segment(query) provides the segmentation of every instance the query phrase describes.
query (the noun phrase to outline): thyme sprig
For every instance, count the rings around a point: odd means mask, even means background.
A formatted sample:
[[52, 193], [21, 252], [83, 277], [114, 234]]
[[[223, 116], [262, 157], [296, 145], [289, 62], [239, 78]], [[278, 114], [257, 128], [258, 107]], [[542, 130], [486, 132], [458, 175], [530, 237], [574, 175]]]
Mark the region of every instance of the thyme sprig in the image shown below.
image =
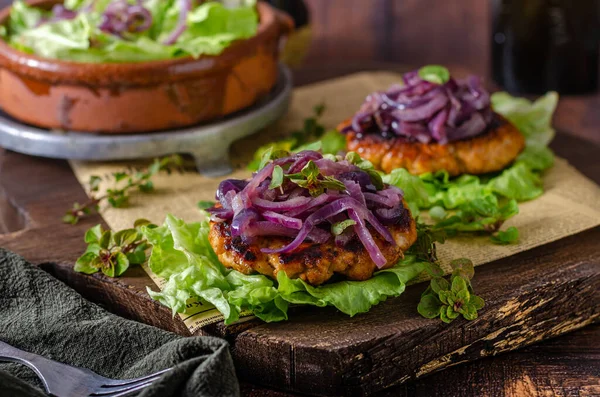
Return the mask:
[[[154, 185], [152, 181], [152, 177], [160, 172], [167, 172], [169, 174], [175, 170], [182, 170], [183, 166], [183, 160], [181, 156], [177, 155], [172, 155], [161, 158], [155, 159], [151, 165], [144, 169], [140, 170], [128, 170], [115, 172], [107, 177], [103, 177], [96, 175], [91, 175], [88, 183], [89, 187], [89, 200], [83, 203], [75, 202], [62, 218], [63, 222], [71, 224], [77, 224], [83, 217], [100, 212], [100, 206], [103, 202], [107, 202], [111, 207], [118, 208], [125, 207], [129, 202], [130, 194], [134, 189], [144, 193], [150, 192], [154, 190]], [[110, 188], [106, 189], [105, 193], [101, 193], [102, 183], [112, 180], [113, 184]]]

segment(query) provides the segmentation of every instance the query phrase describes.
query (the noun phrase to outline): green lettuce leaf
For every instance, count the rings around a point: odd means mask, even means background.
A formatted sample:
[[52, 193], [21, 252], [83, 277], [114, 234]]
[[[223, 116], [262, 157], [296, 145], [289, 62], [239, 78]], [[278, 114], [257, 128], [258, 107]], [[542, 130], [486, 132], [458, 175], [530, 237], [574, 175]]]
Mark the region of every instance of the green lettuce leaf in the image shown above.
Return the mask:
[[[226, 7], [221, 3], [213, 1], [206, 2], [193, 9], [188, 16], [186, 30], [172, 46], [162, 44], [175, 28], [179, 15], [180, 2], [172, 0], [149, 0], [145, 4], [154, 19], [150, 30], [139, 33], [127, 33], [123, 38], [101, 32], [98, 27], [102, 17], [101, 14], [111, 0], [95, 0], [91, 11], [82, 11], [74, 20], [65, 20], [38, 24], [41, 19], [51, 14], [26, 5], [22, 0], [18, 0], [13, 5], [5, 35], [9, 43], [17, 49], [45, 57], [80, 62], [100, 63], [105, 62], [136, 62], [166, 59], [190, 55], [196, 57], [203, 55], [218, 55], [234, 41], [255, 36], [258, 26], [258, 16], [254, 6], [256, 2], [249, 0], [245, 1], [238, 7]], [[64, 3], [67, 8], [77, 10], [85, 9], [92, 4], [89, 0], [69, 0]]]
[[546, 146], [550, 143], [556, 133], [552, 127], [552, 117], [558, 102], [558, 94], [555, 92], [550, 92], [533, 102], [523, 98], [514, 97], [505, 92], [498, 92], [491, 95], [491, 101], [493, 109], [513, 123], [526, 138], [527, 146]]
[[407, 282], [415, 277], [425, 269], [426, 263], [417, 261], [413, 256], [408, 256], [392, 268], [376, 272], [372, 278], [363, 282], [344, 281], [313, 287], [300, 280], [290, 280], [283, 271], [278, 273], [277, 283], [264, 275], [245, 275], [237, 271], [226, 269], [218, 260], [208, 241], [208, 222], [196, 223], [187, 223], [169, 214], [163, 226], [153, 228], [143, 227], [142, 232], [147, 240], [153, 246], [148, 265], [157, 276], [164, 278], [166, 282], [161, 291], [154, 291], [148, 288], [148, 292], [152, 298], [172, 309], [173, 313], [185, 313], [187, 300], [197, 296], [203, 301], [212, 303], [225, 317], [225, 323], [229, 324], [238, 320], [242, 311], [248, 310], [265, 322], [281, 321], [287, 319], [288, 304], [309, 304], [319, 306], [332, 306], [349, 315], [365, 312], [371, 307], [387, 298], [400, 295], [404, 290]]
[[533, 171], [543, 171], [548, 169], [552, 167], [554, 163], [554, 155], [552, 151], [548, 147], [544, 146], [527, 146], [523, 152], [517, 157], [517, 162], [523, 162], [527, 167]]
[[506, 169], [497, 177], [491, 179], [488, 184], [489, 189], [493, 192], [505, 197], [515, 199], [519, 201], [524, 201], [533, 199], [539, 196], [543, 193], [542, 181], [540, 176], [536, 173], [523, 162], [517, 162], [516, 164]]
[[16, 35], [33, 28], [37, 25], [40, 20], [46, 13], [40, 9], [28, 5], [22, 0], [15, 0], [12, 4], [11, 12], [9, 17], [7, 33], [12, 35]]
[[[462, 204], [459, 209], [451, 214], [432, 214], [432, 218], [436, 218], [439, 222], [434, 225], [433, 230], [445, 230], [450, 236], [460, 232], [481, 232], [479, 231], [491, 232], [495, 231], [508, 219], [516, 215], [519, 211], [517, 203], [515, 199], [509, 200], [506, 204], [501, 205], [496, 196], [492, 194], [487, 195]], [[433, 207], [436, 209], [440, 207]]]
[[419, 177], [411, 174], [405, 169], [394, 169], [391, 173], [383, 176], [384, 183], [394, 185], [403, 189], [404, 195], [404, 199], [407, 203], [411, 212], [414, 216], [418, 215], [421, 209], [430, 207], [430, 192], [425, 182]]
[[427, 264], [416, 260], [414, 256], [407, 256], [394, 267], [376, 272], [371, 279], [363, 281], [343, 281], [314, 287], [299, 279], [289, 279], [284, 272], [279, 272], [277, 278], [279, 285], [278, 290], [286, 301], [296, 304], [307, 304], [321, 307], [328, 306], [333, 306], [344, 313], [353, 316], [359, 313], [367, 312], [372, 306], [384, 301], [389, 297], [399, 296], [405, 289], [406, 283], [424, 271]]
[[263, 276], [247, 276], [224, 268], [219, 262], [216, 255], [208, 243], [208, 223], [187, 223], [173, 216], [168, 215], [163, 226], [156, 228], [143, 228], [144, 235], [153, 246], [148, 265], [155, 274], [167, 280], [161, 292], [156, 292], [148, 289], [150, 296], [154, 299], [169, 307], [175, 312], [185, 312], [187, 300], [195, 296], [215, 306], [223, 315], [227, 324], [237, 321], [242, 310], [250, 309], [260, 318], [266, 321], [279, 321], [287, 318], [287, 305], [279, 298], [271, 280]]

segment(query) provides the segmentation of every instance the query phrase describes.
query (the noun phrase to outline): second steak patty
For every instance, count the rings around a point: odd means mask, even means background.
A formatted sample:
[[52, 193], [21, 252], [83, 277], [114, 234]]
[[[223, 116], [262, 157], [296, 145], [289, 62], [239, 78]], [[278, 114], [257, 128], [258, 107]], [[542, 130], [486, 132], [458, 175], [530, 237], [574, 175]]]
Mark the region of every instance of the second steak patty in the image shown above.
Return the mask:
[[[499, 115], [495, 115], [497, 121], [486, 132], [472, 138], [450, 142], [446, 144], [412, 142], [402, 138], [384, 138], [377, 134], [367, 134], [361, 135], [353, 131], [347, 132], [346, 137], [348, 150], [356, 152], [363, 158], [370, 161], [377, 168], [387, 173], [397, 168], [405, 168], [412, 174], [420, 174], [445, 170], [452, 176], [463, 174], [482, 174], [501, 170], [513, 161], [525, 147], [525, 141], [523, 136], [517, 128]], [[342, 131], [349, 125], [350, 120], [339, 125], [337, 130]]]

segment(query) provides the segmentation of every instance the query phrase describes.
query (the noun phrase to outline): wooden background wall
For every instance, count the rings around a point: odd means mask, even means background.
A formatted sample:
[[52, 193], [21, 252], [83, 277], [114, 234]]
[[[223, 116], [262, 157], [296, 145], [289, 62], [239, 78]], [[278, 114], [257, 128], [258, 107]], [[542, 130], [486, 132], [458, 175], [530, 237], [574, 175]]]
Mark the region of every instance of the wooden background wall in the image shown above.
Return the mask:
[[490, 8], [491, 0], [305, 0], [312, 13], [313, 29], [313, 43], [307, 62], [318, 62], [324, 59], [329, 60], [342, 59], [350, 62], [365, 61], [392, 62], [416, 65], [430, 63], [439, 63], [453, 65], [463, 65], [478, 73], [488, 75], [488, 69], [491, 13]]

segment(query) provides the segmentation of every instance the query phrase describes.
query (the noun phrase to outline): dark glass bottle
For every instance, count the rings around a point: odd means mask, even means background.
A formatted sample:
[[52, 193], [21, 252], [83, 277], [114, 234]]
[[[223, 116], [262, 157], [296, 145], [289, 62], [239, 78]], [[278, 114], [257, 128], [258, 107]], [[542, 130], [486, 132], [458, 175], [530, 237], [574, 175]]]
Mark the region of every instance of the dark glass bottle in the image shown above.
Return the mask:
[[308, 52], [310, 44], [312, 38], [310, 22], [310, 14], [308, 8], [303, 0], [267, 0], [268, 3], [279, 9], [288, 13], [293, 18], [295, 25], [295, 31], [289, 35], [286, 45], [281, 55], [281, 60], [289, 66], [298, 66], [302, 64]]
[[598, 49], [600, 0], [493, 0], [492, 51], [492, 72], [495, 81], [510, 92], [519, 93], [541, 94], [551, 89], [564, 94], [575, 94], [596, 91], [598, 83], [598, 65], [599, 53]]
[[309, 21], [309, 17], [308, 10], [303, 0], [267, 0], [267, 2], [277, 8], [286, 12], [294, 19], [295, 25], [297, 29], [307, 25]]

